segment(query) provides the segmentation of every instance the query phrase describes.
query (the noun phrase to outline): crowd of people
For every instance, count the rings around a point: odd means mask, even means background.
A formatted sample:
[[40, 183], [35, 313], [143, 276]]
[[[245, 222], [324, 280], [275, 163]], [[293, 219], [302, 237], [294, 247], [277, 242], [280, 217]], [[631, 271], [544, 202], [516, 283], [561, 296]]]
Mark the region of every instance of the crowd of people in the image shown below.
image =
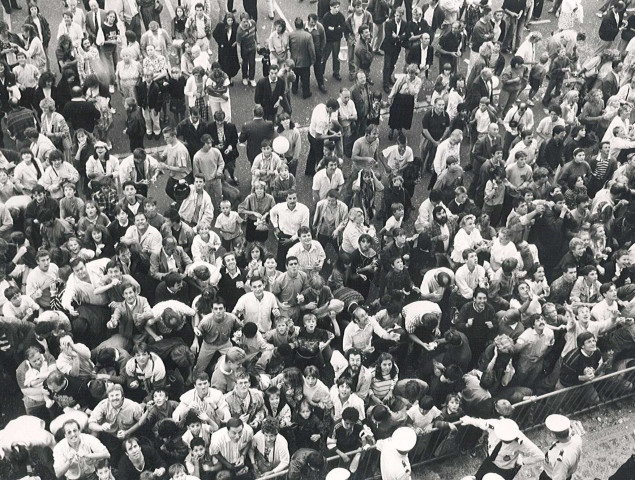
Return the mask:
[[[517, 428], [512, 404], [576, 385], [576, 405], [591, 406], [633, 390], [628, 374], [598, 384], [597, 377], [632, 366], [635, 348], [635, 208], [629, 203], [635, 188], [635, 132], [630, 121], [635, 94], [635, 16], [626, 19], [623, 1], [607, 1], [602, 8], [598, 48], [587, 56], [581, 3], [571, 0], [553, 3], [559, 29], [547, 39], [529, 27], [542, 13], [542, 2], [506, 0], [495, 12], [487, 1], [352, 0], [349, 6], [334, 0], [307, 1], [308, 17], [295, 19], [293, 32], [278, 18], [267, 39], [259, 38], [257, 2], [244, 0], [238, 16], [231, 0], [178, 2], [171, 27], [161, 27], [162, 0], [66, 0], [58, 30], [33, 2], [18, 34], [0, 21], [0, 256], [0, 355], [4, 395], [22, 395], [25, 414], [13, 428], [34, 433], [0, 448], [1, 478], [65, 478], [69, 480], [248, 479], [287, 471], [289, 480], [324, 478], [327, 457], [335, 454], [354, 477], [366, 446], [378, 446], [383, 479], [409, 479], [408, 451], [422, 438], [434, 437], [424, 454], [429, 457], [475, 449], [482, 431], [489, 432], [488, 455], [475, 478], [513, 478], [523, 464], [545, 462], [542, 480], [571, 478], [580, 457], [581, 443], [564, 417], [546, 421], [567, 454], [542, 453]], [[232, 120], [232, 83], [239, 73], [254, 97], [254, 119], [237, 128]], [[311, 98], [312, 72], [319, 90], [334, 97], [314, 104], [306, 136], [293, 122], [294, 108]], [[126, 154], [109, 138], [116, 116], [125, 116]], [[298, 165], [312, 180], [310, 192], [298, 192]], [[379, 130], [388, 108], [388, 144], [380, 148]], [[237, 178], [236, 161], [248, 161], [252, 178]], [[372, 63], [382, 62], [380, 86], [374, 87]], [[146, 152], [147, 141], [165, 141], [155, 154]], [[409, 130], [421, 135], [421, 145], [408, 146]], [[340, 60], [347, 64], [349, 87], [340, 74]], [[421, 125], [412, 126], [416, 111], [423, 104]], [[333, 81], [324, 82], [329, 62]], [[264, 5], [274, 21], [274, 5]], [[22, 8], [5, 1], [5, 10]]]

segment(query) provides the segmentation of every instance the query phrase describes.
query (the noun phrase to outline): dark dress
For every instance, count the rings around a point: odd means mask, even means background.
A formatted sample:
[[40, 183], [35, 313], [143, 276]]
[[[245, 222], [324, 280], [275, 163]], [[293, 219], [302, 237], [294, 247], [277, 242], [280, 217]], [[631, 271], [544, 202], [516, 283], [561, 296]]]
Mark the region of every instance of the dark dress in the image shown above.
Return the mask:
[[223, 71], [228, 75], [230, 79], [236, 76], [240, 68], [236, 39], [237, 29], [237, 24], [235, 21], [231, 27], [231, 35], [228, 37], [225, 23], [219, 23], [213, 31], [213, 36], [218, 45], [218, 54], [219, 62]]

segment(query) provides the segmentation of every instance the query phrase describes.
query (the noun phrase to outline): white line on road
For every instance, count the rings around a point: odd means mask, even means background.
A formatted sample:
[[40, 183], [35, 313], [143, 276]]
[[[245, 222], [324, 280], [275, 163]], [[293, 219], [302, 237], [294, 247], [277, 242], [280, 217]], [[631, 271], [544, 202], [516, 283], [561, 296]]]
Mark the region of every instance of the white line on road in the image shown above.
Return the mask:
[[274, 8], [279, 17], [283, 20], [284, 20], [287, 26], [287, 31], [291, 31], [294, 29], [292, 24], [289, 21], [284, 14], [277, 1], [273, 1]]
[[531, 25], [535, 25], [544, 24], [550, 23], [552, 21], [549, 19], [542, 19], [540, 20], [533, 20], [531, 21]]

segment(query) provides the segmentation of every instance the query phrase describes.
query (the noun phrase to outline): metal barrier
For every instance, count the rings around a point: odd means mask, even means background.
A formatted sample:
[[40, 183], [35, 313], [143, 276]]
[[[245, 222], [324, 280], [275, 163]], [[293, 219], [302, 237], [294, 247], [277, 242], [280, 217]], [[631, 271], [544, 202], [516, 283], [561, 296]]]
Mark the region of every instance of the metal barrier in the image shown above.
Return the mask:
[[[604, 375], [584, 384], [561, 389], [514, 404], [514, 419], [524, 432], [542, 426], [547, 416], [554, 413], [564, 414], [569, 416], [576, 415], [634, 395], [635, 367], [622, 370]], [[417, 444], [408, 456], [413, 467], [427, 464], [468, 452], [475, 453], [481, 450], [486, 451], [481, 429], [454, 422], [455, 429], [436, 429], [419, 437]], [[356, 475], [359, 479], [380, 478], [379, 465], [380, 452], [373, 446], [348, 453], [351, 458], [357, 453], [361, 453], [361, 457]], [[338, 467], [348, 467], [339, 456], [328, 457], [328, 470]], [[287, 470], [258, 478], [261, 480], [270, 480], [287, 477]]]

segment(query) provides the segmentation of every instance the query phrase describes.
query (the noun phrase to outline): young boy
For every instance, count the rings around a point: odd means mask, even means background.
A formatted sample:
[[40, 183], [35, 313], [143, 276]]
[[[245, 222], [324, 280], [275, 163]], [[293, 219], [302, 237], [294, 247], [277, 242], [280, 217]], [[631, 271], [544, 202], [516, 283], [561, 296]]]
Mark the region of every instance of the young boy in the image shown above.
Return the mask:
[[13, 69], [13, 73], [17, 84], [20, 90], [21, 96], [20, 104], [27, 108], [32, 108], [34, 95], [38, 84], [40, 73], [36, 66], [27, 62], [26, 54], [22, 51], [18, 51], [16, 55], [18, 63]]
[[287, 317], [280, 316], [275, 319], [275, 327], [264, 334], [264, 339], [275, 347], [278, 347], [284, 344], [287, 344], [293, 347], [296, 339], [299, 332], [300, 328], [295, 326], [292, 320]]
[[33, 321], [36, 316], [38, 315], [40, 307], [32, 298], [26, 295], [22, 295], [17, 287], [13, 286], [9, 286], [4, 291], [4, 296], [8, 301], [3, 305], [2, 312], [4, 317], [27, 321]]
[[158, 386], [153, 389], [152, 394], [152, 400], [148, 402], [147, 409], [145, 414], [146, 418], [144, 423], [151, 428], [156, 437], [157, 434], [157, 425], [162, 419], [171, 418], [174, 412], [180, 403], [173, 400], [169, 400], [167, 391], [164, 387]]
[[140, 285], [132, 276], [123, 274], [120, 264], [115, 260], [110, 260], [106, 266], [106, 274], [100, 282], [98, 287], [94, 289], [95, 294], [106, 293], [109, 303], [114, 302], [124, 302], [124, 292], [122, 288], [125, 285], [133, 285], [137, 293], [140, 291]]
[[392, 233], [394, 229], [402, 227], [403, 220], [405, 213], [405, 209], [403, 204], [399, 203], [393, 203], [391, 206], [392, 215], [386, 222], [386, 223], [379, 233], [378, 236], [383, 239], [383, 243], [384, 245], [391, 241], [393, 237]]
[[570, 69], [571, 62], [566, 53], [566, 47], [561, 47], [558, 51], [557, 58], [553, 59], [549, 68], [550, 79], [543, 97], [542, 102], [545, 108], [548, 108], [553, 97], [554, 96], [560, 96], [562, 84], [566, 74]]
[[347, 407], [343, 409], [341, 420], [335, 424], [331, 435], [327, 440], [327, 447], [332, 450], [342, 459], [345, 464], [349, 464], [348, 468], [353, 474], [357, 469], [361, 455], [358, 451], [352, 458], [349, 453], [362, 447], [362, 440], [364, 429], [363, 425], [360, 421], [360, 414], [354, 407]]
[[277, 175], [272, 184], [272, 193], [277, 203], [285, 202], [288, 190], [296, 190], [296, 181], [294, 175], [290, 173], [287, 163], [283, 161], [277, 169]]
[[329, 350], [326, 349], [335, 337], [333, 333], [317, 327], [317, 317], [312, 313], [308, 313], [303, 316], [303, 327], [300, 328], [296, 344], [296, 352], [299, 360], [302, 364], [300, 368], [302, 368], [308, 364], [316, 363], [320, 366], [325, 366], [325, 360], [329, 360]]
[[83, 200], [76, 196], [76, 184], [71, 182], [66, 182], [63, 186], [63, 198], [59, 200], [60, 208], [60, 218], [65, 220], [73, 226], [75, 226], [76, 222], [79, 220], [84, 204]]
[[167, 89], [170, 98], [169, 105], [170, 110], [174, 116], [175, 120], [177, 124], [184, 118], [186, 109], [185, 96], [184, 92], [186, 83], [186, 79], [182, 74], [180, 68], [174, 65], [171, 69], [171, 74], [169, 79], [167, 82]]
[[215, 228], [219, 230], [221, 237], [221, 244], [224, 249], [229, 252], [232, 250], [234, 240], [242, 235], [242, 230], [240, 225], [244, 220], [239, 216], [237, 212], [231, 210], [231, 203], [227, 200], [223, 200], [220, 204], [221, 214], [216, 217]]
[[184, 422], [187, 430], [182, 436], [183, 441], [191, 450], [193, 449], [192, 442], [196, 439], [203, 440], [206, 451], [208, 449], [211, 439], [212, 433], [218, 430], [220, 428], [211, 418], [204, 423], [194, 411], [190, 410], [187, 414]]
[[143, 204], [144, 210], [146, 215], [147, 221], [150, 225], [156, 228], [160, 231], [162, 227], [166, 220], [165, 217], [157, 212], [157, 200], [152, 197], [148, 197]]
[[199, 480], [201, 477], [196, 476], [187, 474], [185, 466], [181, 464], [177, 463], [170, 466], [168, 470], [168, 475], [169, 473], [170, 480]]
[[196, 437], [191, 440], [190, 444], [190, 452], [185, 461], [188, 474], [203, 480], [207, 480], [213, 478], [213, 461], [208, 451], [208, 446], [202, 438]]
[[530, 71], [529, 78], [530, 91], [528, 95], [527, 104], [533, 107], [535, 102], [531, 101], [538, 91], [542, 84], [547, 73], [547, 65], [549, 61], [549, 57], [547, 52], [543, 52], [539, 59], [539, 63], [534, 64]]
[[254, 357], [259, 353], [268, 350], [273, 349], [273, 346], [266, 341], [258, 330], [258, 326], [252, 322], [246, 322], [240, 331], [236, 331], [234, 338], [235, 343], [242, 348], [245, 352], [248, 360]]

